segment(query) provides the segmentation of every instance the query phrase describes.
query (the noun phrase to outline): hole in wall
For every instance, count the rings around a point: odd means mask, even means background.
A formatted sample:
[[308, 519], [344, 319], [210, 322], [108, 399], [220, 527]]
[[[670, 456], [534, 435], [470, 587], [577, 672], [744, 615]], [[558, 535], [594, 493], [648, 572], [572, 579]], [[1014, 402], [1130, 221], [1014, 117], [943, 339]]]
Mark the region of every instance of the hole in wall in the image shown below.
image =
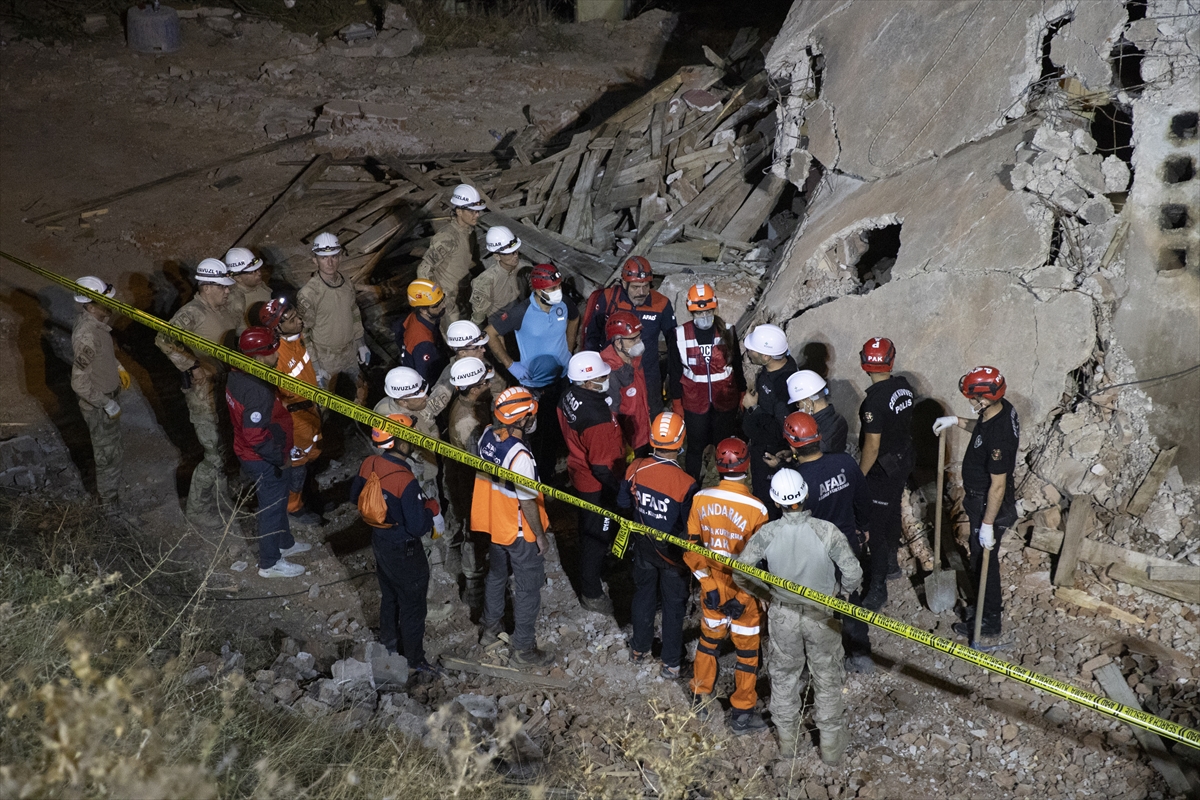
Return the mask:
[[1127, 41], [1121, 41], [1114, 48], [1110, 56], [1113, 71], [1114, 81], [1117, 85], [1133, 96], [1139, 95], [1144, 87], [1144, 81], [1141, 70], [1142, 63], [1145, 53], [1139, 47]]
[[1055, 64], [1051, 58], [1051, 47], [1054, 36], [1073, 19], [1070, 15], [1057, 20], [1050, 22], [1041, 41], [1041, 67], [1038, 82], [1043, 84], [1057, 81], [1063, 77], [1064, 73], [1063, 69]]
[[1120, 105], [1110, 104], [1096, 108], [1089, 132], [1097, 143], [1097, 153], [1102, 156], [1115, 155], [1132, 168], [1132, 135], [1133, 127], [1131, 114], [1128, 109]]
[[1198, 131], [1198, 122], [1200, 122], [1200, 115], [1196, 112], [1186, 112], [1173, 116], [1170, 125], [1171, 135], [1176, 138], [1182, 140], [1196, 139]]
[[821, 94], [823, 83], [823, 77], [825, 66], [825, 58], [823, 54], [815, 51], [810, 45], [805, 51], [808, 57], [812, 86], [810, 100], [815, 100], [819, 98]]
[[1192, 180], [1195, 175], [1195, 160], [1190, 156], [1178, 155], [1166, 158], [1163, 168], [1163, 182], [1169, 184], [1183, 183]]
[[901, 244], [901, 224], [894, 224], [883, 227], [865, 230], [859, 235], [867, 247], [855, 266], [862, 285], [860, 292], [864, 293], [888, 282], [891, 277], [891, 270], [897, 259]]
[[1165, 248], [1160, 252], [1160, 256], [1157, 268], [1158, 272], [1162, 273], [1166, 273], [1184, 270], [1187, 266], [1187, 251], [1184, 249]]
[[1159, 224], [1161, 229], [1166, 230], [1179, 230], [1187, 227], [1189, 223], [1189, 215], [1187, 206], [1179, 204], [1169, 204], [1161, 207]]
[[1128, 22], [1132, 23], [1147, 17], [1148, 7], [1148, 0], [1131, 0], [1124, 5], [1128, 16]]

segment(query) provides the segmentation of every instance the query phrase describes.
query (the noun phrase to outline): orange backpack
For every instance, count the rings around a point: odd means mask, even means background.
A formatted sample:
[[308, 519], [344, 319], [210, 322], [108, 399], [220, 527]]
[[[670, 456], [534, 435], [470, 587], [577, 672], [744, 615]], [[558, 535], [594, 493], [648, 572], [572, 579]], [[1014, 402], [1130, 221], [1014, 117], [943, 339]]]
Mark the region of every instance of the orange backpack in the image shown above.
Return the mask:
[[[379, 474], [373, 468], [358, 498], [357, 505], [361, 517], [368, 525], [378, 528], [388, 528], [392, 526], [387, 521], [388, 508], [382, 488]], [[398, 472], [403, 468], [398, 467], [388, 475]]]

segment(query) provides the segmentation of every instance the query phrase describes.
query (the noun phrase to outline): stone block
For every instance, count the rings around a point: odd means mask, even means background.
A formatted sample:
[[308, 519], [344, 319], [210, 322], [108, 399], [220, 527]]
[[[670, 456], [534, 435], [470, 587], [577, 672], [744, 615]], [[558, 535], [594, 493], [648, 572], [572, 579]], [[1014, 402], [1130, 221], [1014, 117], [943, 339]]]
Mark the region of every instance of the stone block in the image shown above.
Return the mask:
[[1109, 155], [1103, 159], [1101, 169], [1104, 177], [1105, 193], [1113, 193], [1124, 192], [1128, 187], [1131, 176], [1131, 172], [1128, 165], [1115, 155]]
[[335, 680], [329, 679], [321, 679], [317, 684], [317, 699], [328, 706], [333, 710], [341, 709], [345, 701], [345, 698], [341, 688]]
[[1033, 146], [1042, 151], [1051, 154], [1060, 160], [1067, 160], [1074, 154], [1075, 148], [1069, 132], [1056, 130], [1049, 125], [1043, 124], [1036, 131], [1032, 141]]
[[332, 713], [332, 709], [327, 705], [318, 700], [311, 697], [306, 696], [299, 699], [293, 706], [295, 710], [308, 717], [315, 718], [326, 716]]
[[361, 117], [361, 111], [360, 102], [351, 100], [334, 100], [324, 103], [321, 113], [336, 117]]
[[332, 665], [332, 677], [340, 685], [362, 683], [370, 684], [371, 689], [375, 687], [371, 663], [350, 658], [338, 661]]
[[404, 30], [416, 28], [408, 14], [406, 8], [402, 5], [397, 3], [387, 3], [384, 8], [383, 15], [383, 22], [382, 26], [384, 30]]
[[1090, 199], [1080, 206], [1077, 215], [1090, 225], [1101, 225], [1113, 218], [1115, 212], [1111, 202], [1105, 197], [1101, 195]]
[[473, 718], [481, 721], [494, 722], [498, 717], [498, 708], [493, 698], [475, 694], [461, 694], [456, 697], [454, 702]]
[[404, 656], [396, 654], [388, 654], [385, 650], [385, 655], [371, 657], [370, 662], [374, 678], [378, 685], [403, 685], [407, 683], [409, 668], [407, 660]]
[[360, 110], [363, 117], [368, 120], [372, 121], [395, 122], [402, 122], [407, 119], [411, 112], [407, 106], [365, 102], [360, 104]]

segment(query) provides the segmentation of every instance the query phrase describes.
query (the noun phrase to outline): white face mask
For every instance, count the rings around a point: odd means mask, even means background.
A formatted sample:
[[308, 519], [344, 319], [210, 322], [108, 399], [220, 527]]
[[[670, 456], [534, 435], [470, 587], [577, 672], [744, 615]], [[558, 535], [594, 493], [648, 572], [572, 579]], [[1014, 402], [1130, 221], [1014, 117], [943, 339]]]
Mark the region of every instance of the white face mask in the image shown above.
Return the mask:
[[526, 434], [530, 434], [534, 433], [537, 429], [537, 418], [532, 416], [530, 423], [522, 430]]
[[596, 381], [599, 385], [597, 391], [602, 393], [606, 393], [609, 391], [610, 381], [609, 377], [605, 376], [602, 380]]
[[715, 316], [715, 312], [710, 312], [697, 313], [693, 317], [693, 321], [696, 327], [702, 330], [707, 330], [713, 327]]
[[553, 305], [561, 302], [563, 298], [563, 293], [561, 289], [555, 288], [557, 289], [547, 290], [543, 291], [543, 297], [546, 303], [550, 305]]
[[641, 356], [645, 351], [646, 347], [643, 341], [640, 340], [626, 350], [628, 357], [635, 358]]

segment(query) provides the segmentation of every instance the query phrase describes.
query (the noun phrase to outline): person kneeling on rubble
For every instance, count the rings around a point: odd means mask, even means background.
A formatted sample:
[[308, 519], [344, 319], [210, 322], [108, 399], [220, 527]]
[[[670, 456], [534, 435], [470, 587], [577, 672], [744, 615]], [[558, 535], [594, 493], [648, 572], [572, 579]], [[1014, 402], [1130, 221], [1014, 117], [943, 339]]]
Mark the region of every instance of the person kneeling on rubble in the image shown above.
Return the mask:
[[[805, 688], [801, 680], [806, 661], [815, 689], [814, 721], [820, 733], [820, 751], [823, 762], [837, 765], [842, 759], [849, 740], [848, 717], [842, 693], [845, 675], [839, 622], [832, 612], [788, 591], [771, 586], [768, 615], [770, 627], [768, 669], [771, 682], [770, 712], [779, 738], [780, 751], [784, 758], [794, 757], [798, 743]], [[860, 589], [863, 572], [845, 536], [834, 524], [814, 518], [803, 508], [809, 488], [798, 472], [785, 468], [772, 476], [770, 497], [783, 511], [782, 518], [762, 526], [737, 557], [738, 562], [764, 569], [781, 578], [828, 595], [838, 594], [838, 569], [842, 592], [852, 594]], [[765, 598], [765, 584], [740, 572], [733, 572], [736, 583]]]

